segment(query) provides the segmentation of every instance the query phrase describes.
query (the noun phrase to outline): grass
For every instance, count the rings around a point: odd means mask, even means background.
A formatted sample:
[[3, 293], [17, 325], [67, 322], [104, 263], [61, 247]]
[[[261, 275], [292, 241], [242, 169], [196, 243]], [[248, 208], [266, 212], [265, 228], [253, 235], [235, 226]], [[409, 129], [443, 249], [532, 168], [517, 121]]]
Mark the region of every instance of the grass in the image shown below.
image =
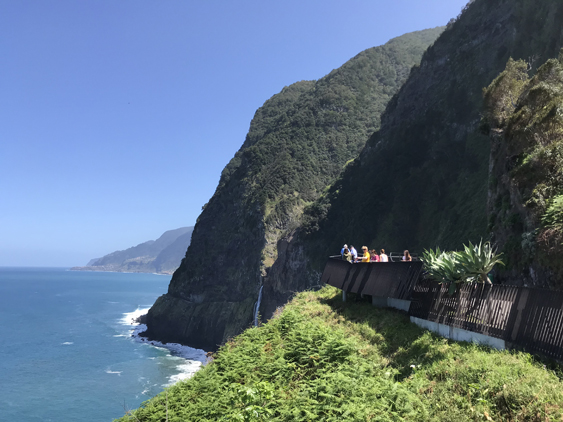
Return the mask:
[[337, 289], [326, 287], [319, 291], [300, 293], [275, 317], [265, 325], [247, 330], [221, 348], [210, 363], [189, 380], [178, 383], [124, 417], [120, 421], [444, 421], [540, 421], [563, 420], [563, 385], [556, 373], [527, 354], [516, 352], [502, 352], [470, 344], [453, 342], [436, 336], [410, 323], [406, 315], [389, 310], [375, 308], [364, 302], [342, 302]]

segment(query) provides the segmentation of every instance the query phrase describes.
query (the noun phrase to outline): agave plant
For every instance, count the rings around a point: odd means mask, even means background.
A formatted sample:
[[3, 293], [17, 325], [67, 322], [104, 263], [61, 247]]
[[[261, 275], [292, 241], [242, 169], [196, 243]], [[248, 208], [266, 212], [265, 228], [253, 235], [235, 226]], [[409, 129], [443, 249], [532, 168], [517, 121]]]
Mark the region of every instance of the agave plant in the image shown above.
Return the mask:
[[449, 284], [449, 293], [452, 295], [460, 284], [466, 282], [473, 282], [490, 283], [487, 275], [497, 263], [504, 265], [500, 258], [502, 254], [497, 254], [495, 249], [491, 246], [490, 242], [483, 243], [482, 241], [477, 245], [473, 245], [470, 241], [468, 246], [464, 244], [464, 250], [459, 252], [451, 252], [441, 251], [439, 247], [434, 250], [425, 250], [422, 255], [422, 258], [427, 277], [436, 281]]
[[422, 254], [422, 260], [424, 263], [424, 270], [426, 271], [427, 277], [433, 279], [437, 281], [442, 281], [441, 266], [441, 258], [444, 253], [437, 247], [435, 251], [431, 249], [429, 250], [424, 250]]
[[455, 252], [442, 252], [438, 246], [435, 251], [431, 250], [425, 250], [422, 255], [422, 260], [424, 261], [425, 269], [428, 277], [441, 283], [451, 283], [456, 284], [466, 281], [467, 275], [464, 267], [459, 264], [457, 256]]
[[491, 283], [487, 276], [492, 270], [495, 264], [505, 265], [501, 260], [502, 254], [497, 254], [495, 248], [488, 242], [483, 243], [481, 239], [478, 245], [473, 245], [470, 241], [468, 246], [464, 244], [464, 250], [460, 252], [456, 252], [458, 262], [462, 265], [468, 275], [468, 278], [472, 281], [483, 283]]

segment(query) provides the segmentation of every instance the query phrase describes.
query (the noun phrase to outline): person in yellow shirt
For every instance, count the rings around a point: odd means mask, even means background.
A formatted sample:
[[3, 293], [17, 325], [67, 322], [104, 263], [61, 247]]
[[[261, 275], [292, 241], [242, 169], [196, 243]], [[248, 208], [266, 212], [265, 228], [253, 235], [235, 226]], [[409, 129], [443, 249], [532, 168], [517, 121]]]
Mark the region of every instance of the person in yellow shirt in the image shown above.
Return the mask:
[[363, 255], [361, 261], [362, 262], [370, 262], [370, 255], [366, 246], [362, 246]]

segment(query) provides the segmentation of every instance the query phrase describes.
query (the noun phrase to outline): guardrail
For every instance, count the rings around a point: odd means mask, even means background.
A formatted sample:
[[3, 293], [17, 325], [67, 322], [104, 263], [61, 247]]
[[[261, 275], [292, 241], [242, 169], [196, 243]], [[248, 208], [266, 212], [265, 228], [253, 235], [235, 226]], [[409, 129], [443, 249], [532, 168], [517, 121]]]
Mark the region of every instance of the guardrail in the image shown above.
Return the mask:
[[367, 294], [373, 296], [400, 299], [406, 299], [412, 290], [419, 277], [422, 267], [422, 262], [418, 261], [404, 262], [388, 262], [382, 263], [378, 262], [360, 263], [353, 264], [338, 258], [329, 258], [321, 277], [321, 284], [325, 283], [338, 288], [347, 293]]
[[[352, 293], [371, 295], [374, 304], [386, 306], [393, 300], [393, 306], [406, 310], [410, 316], [457, 329], [464, 330], [503, 340], [513, 347], [519, 347], [531, 352], [537, 352], [563, 361], [563, 292], [507, 285], [464, 284], [450, 297], [447, 285], [419, 279], [423, 263], [419, 261], [378, 263], [379, 262], [352, 264], [337, 258], [329, 258], [321, 278], [321, 283], [325, 283], [343, 290], [343, 294]], [[380, 298], [389, 298], [387, 302]]]
[[415, 286], [410, 296], [411, 304], [409, 311], [409, 315], [435, 322], [499, 338], [504, 339], [509, 329], [509, 323], [512, 306], [516, 297], [518, 288], [514, 286], [474, 284], [463, 284], [453, 296], [448, 295], [448, 285], [425, 281], [419, 281]]
[[[388, 255], [390, 262], [404, 262], [402, 261], [403, 255], [403, 253], [394, 252], [390, 252]], [[420, 261], [420, 259], [417, 254], [411, 254], [411, 257], [413, 261]], [[341, 255], [332, 255], [334, 256], [329, 256], [329, 258], [339, 259], [343, 259]], [[361, 259], [361, 254], [357, 257]], [[372, 262], [374, 261], [369, 261]]]
[[448, 287], [434, 282], [421, 281], [415, 285], [411, 297], [410, 315], [415, 317], [498, 338], [530, 351], [538, 352], [557, 359], [563, 359], [563, 292], [533, 288], [505, 285], [464, 284], [452, 297], [447, 294]]

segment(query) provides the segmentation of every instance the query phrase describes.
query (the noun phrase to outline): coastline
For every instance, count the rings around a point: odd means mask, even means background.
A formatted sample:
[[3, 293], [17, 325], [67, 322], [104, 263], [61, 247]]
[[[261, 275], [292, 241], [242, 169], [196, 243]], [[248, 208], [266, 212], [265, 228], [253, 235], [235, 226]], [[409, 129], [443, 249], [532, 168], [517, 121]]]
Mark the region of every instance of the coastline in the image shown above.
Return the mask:
[[0, 388], [3, 406], [2, 420], [25, 421], [69, 421], [85, 419], [96, 421], [110, 421], [123, 415], [123, 407], [135, 408], [177, 381], [193, 374], [202, 365], [197, 356], [172, 352], [167, 349], [143, 344], [130, 336], [137, 325], [131, 325], [131, 311], [150, 307], [169, 284], [169, 278], [148, 274], [100, 273], [69, 271], [69, 267], [1, 267], [0, 272], [0, 313], [2, 340], [0, 351], [2, 355], [2, 381]]
[[143, 318], [147, 313], [150, 308], [139, 308], [132, 312], [126, 313], [122, 321], [125, 324], [133, 327], [130, 331], [131, 336], [137, 343], [146, 344], [153, 347], [167, 350], [171, 356], [184, 359], [186, 363], [178, 365], [180, 373], [171, 377], [168, 386], [172, 385], [179, 381], [187, 379], [191, 377], [202, 367], [208, 362], [207, 352], [201, 349], [197, 349], [176, 343], [164, 343], [157, 341], [151, 340], [141, 335], [148, 327], [141, 322]]
[[135, 274], [143, 274], [166, 275], [168, 276], [173, 274], [173, 272], [161, 272], [159, 273], [155, 272], [133, 271], [126, 271], [107, 269], [102, 267], [99, 269], [95, 267], [89, 266], [79, 266], [73, 267], [68, 268], [68, 271], [92, 272], [114, 273]]

